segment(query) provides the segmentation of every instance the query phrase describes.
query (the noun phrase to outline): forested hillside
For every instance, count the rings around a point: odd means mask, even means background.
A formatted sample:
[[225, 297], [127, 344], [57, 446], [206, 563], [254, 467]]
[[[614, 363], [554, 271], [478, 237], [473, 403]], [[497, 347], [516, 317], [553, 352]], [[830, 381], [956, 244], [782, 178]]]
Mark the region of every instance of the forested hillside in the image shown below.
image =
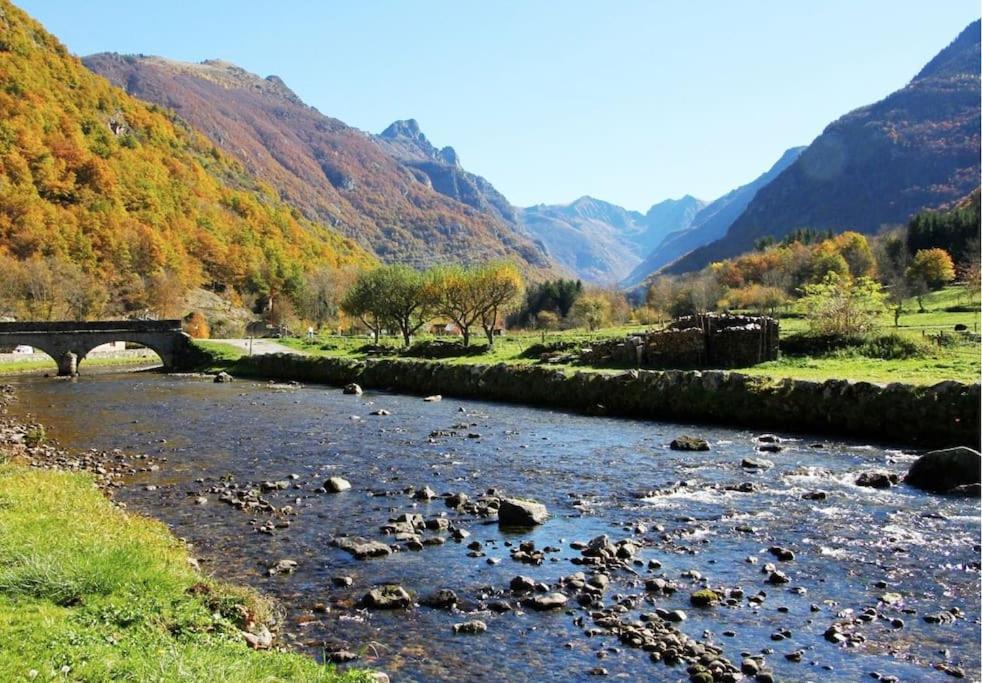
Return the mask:
[[[43, 263], [48, 275], [62, 271], [74, 272], [76, 287], [86, 283], [105, 288], [116, 314], [145, 307], [146, 280], [164, 276], [177, 288], [203, 286], [231, 294], [289, 292], [299, 286], [301, 274], [312, 267], [372, 263], [374, 259], [352, 241], [306, 219], [279, 200], [274, 190], [254, 179], [206, 139], [155, 106], [145, 105], [90, 72], [39, 24], [6, 0], [0, 0], [0, 257], [21, 263]], [[3, 285], [12, 286], [9, 268]]]

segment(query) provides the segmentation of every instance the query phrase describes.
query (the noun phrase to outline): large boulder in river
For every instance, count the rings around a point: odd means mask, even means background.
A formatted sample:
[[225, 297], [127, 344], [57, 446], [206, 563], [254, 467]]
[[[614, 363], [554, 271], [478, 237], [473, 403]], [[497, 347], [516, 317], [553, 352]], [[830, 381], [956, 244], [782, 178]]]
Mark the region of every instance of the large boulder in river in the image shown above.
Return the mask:
[[529, 527], [544, 523], [548, 516], [547, 508], [543, 504], [528, 500], [513, 498], [505, 498], [501, 500], [498, 512], [499, 526], [506, 527]]
[[930, 492], [947, 492], [960, 486], [966, 486], [980, 483], [982, 467], [982, 454], [965, 446], [927, 452], [914, 462], [906, 475], [905, 482], [910, 485]]
[[349, 395], [361, 395], [363, 392], [362, 388], [356, 383], [350, 383], [343, 388], [343, 393]]

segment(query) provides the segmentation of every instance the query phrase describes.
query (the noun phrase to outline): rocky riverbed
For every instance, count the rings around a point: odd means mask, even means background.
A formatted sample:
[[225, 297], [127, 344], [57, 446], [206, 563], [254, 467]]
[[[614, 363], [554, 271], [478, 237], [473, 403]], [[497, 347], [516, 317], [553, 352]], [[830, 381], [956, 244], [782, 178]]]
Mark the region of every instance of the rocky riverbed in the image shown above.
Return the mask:
[[[39, 421], [76, 455], [24, 444], [37, 464], [92, 468], [107, 484], [128, 483], [113, 494], [131, 507], [162, 519], [192, 544], [204, 570], [273, 593], [288, 610], [281, 638], [316, 657], [382, 669], [396, 680], [586, 680], [605, 675], [635, 680], [843, 679], [920, 680], [979, 676], [979, 499], [929, 494], [899, 483], [918, 453], [847, 441], [594, 417], [469, 401], [443, 400], [242, 381], [220, 384], [198, 379], [146, 376], [85, 377], [77, 383], [22, 379], [10, 410], [19, 425]], [[6, 421], [0, 434], [12, 438]]]

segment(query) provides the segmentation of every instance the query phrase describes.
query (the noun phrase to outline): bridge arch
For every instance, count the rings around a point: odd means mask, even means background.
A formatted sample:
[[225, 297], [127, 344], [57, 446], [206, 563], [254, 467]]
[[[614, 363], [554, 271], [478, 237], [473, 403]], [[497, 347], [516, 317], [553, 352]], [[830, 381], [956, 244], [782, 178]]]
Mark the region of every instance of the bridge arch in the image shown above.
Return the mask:
[[138, 339], [130, 339], [125, 336], [107, 341], [99, 341], [98, 343], [90, 344], [84, 350], [81, 348], [71, 350], [77, 355], [76, 366], [80, 366], [83, 360], [87, 358], [91, 351], [106, 343], [121, 342], [132, 344], [136, 344], [143, 348], [153, 352], [160, 360], [163, 367], [168, 368], [172, 368], [174, 364], [173, 351], [169, 349], [158, 348], [162, 345], [150, 343], [146, 340]]
[[29, 345], [39, 349], [57, 361], [59, 376], [76, 374], [78, 366], [92, 349], [109, 342], [124, 341], [147, 347], [159, 356], [165, 370], [175, 369], [183, 358], [187, 356], [190, 348], [190, 338], [182, 331], [179, 319], [162, 321], [110, 321], [88, 322], [16, 323], [0, 323], [0, 345], [8, 346]]

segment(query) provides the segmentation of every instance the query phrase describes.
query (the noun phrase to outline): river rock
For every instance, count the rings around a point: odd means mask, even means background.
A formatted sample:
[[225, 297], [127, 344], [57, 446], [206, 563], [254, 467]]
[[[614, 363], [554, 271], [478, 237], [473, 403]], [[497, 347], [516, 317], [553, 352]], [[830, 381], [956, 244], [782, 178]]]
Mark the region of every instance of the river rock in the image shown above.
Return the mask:
[[706, 451], [711, 450], [708, 443], [705, 439], [684, 435], [673, 440], [670, 444], [670, 449], [680, 451]]
[[536, 584], [534, 580], [525, 576], [515, 576], [510, 582], [510, 589], [515, 592], [527, 592], [533, 590]]
[[458, 602], [458, 597], [454, 591], [449, 589], [442, 589], [434, 593], [423, 598], [420, 602], [421, 605], [436, 609], [449, 609], [454, 607]]
[[460, 493], [455, 493], [448, 496], [444, 499], [447, 507], [454, 509], [464, 506], [468, 501], [468, 497], [465, 493], [459, 492]]
[[425, 501], [429, 501], [435, 499], [437, 495], [429, 486], [424, 486], [423, 488], [415, 491], [413, 495], [413, 499], [418, 500]]
[[754, 459], [744, 458], [741, 463], [741, 467], [745, 469], [760, 470], [768, 469], [774, 466], [774, 463], [765, 459]]
[[425, 402], [438, 402], [442, 400], [442, 395], [431, 395], [423, 398], [424, 403]]
[[563, 608], [569, 599], [562, 593], [554, 592], [534, 597], [529, 603], [529, 606], [536, 611], [545, 611]]
[[499, 527], [529, 527], [544, 523], [548, 516], [547, 508], [543, 504], [528, 500], [513, 498], [503, 498], [500, 503], [498, 514]]
[[708, 589], [703, 589], [693, 592], [690, 596], [690, 602], [693, 606], [700, 607], [708, 607], [714, 605], [719, 601], [720, 597], [715, 591]]
[[980, 483], [980, 471], [982, 471], [982, 455], [977, 451], [964, 447], [956, 447], [947, 449], [932, 451], [923, 455], [912, 464], [904, 480], [909, 485], [931, 492], [948, 492], [957, 487]]
[[346, 480], [337, 476], [332, 476], [326, 480], [323, 486], [326, 491], [330, 493], [339, 493], [351, 489], [351, 484]]
[[859, 475], [855, 481], [857, 486], [881, 489], [888, 489], [899, 481], [898, 475], [879, 471], [872, 471], [870, 472], [864, 472]]
[[228, 373], [223, 370], [215, 375], [213, 382], [216, 383], [229, 383], [233, 381], [233, 377]]
[[480, 620], [473, 620], [468, 622], [458, 623], [453, 625], [453, 632], [456, 634], [469, 634], [471, 635], [483, 633], [487, 630], [487, 624]]
[[795, 553], [791, 550], [777, 546], [773, 546], [768, 549], [769, 553], [774, 556], [780, 561], [793, 561], [795, 558]]
[[272, 576], [280, 574], [292, 574], [298, 565], [296, 561], [288, 559], [282, 559], [277, 562], [268, 568], [268, 575]]
[[401, 586], [396, 584], [391, 584], [370, 590], [361, 600], [361, 605], [371, 609], [400, 609], [412, 607], [412, 599], [408, 592]]
[[357, 654], [348, 650], [342, 649], [325, 653], [325, 659], [330, 662], [336, 664], [340, 664], [349, 663], [358, 659], [361, 657]]
[[336, 537], [331, 542], [332, 545], [353, 555], [356, 559], [363, 560], [372, 557], [379, 557], [391, 554], [392, 550], [387, 544], [358, 537]]
[[266, 626], [261, 626], [257, 633], [243, 631], [242, 635], [247, 644], [251, 649], [260, 650], [268, 649], [272, 646], [273, 638], [271, 633]]
[[349, 395], [362, 395], [363, 391], [359, 384], [351, 383], [346, 385], [343, 389], [343, 393]]

